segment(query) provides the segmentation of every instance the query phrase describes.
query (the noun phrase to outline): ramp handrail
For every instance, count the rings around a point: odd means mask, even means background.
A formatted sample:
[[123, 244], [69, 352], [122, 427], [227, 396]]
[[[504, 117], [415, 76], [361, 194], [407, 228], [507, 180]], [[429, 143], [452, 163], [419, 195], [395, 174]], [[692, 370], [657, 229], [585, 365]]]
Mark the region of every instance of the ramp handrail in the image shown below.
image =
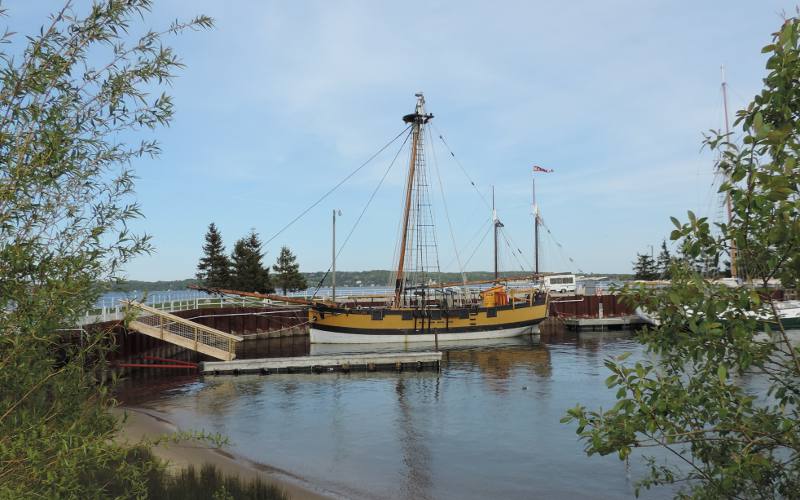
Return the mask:
[[201, 347], [205, 346], [220, 350], [228, 353], [227, 359], [235, 358], [235, 343], [243, 341], [242, 337], [221, 331], [180, 317], [134, 301], [130, 300], [124, 303], [129, 308], [146, 313], [131, 320], [132, 326], [138, 323], [156, 330], [162, 334], [166, 333], [178, 336], [190, 342], [194, 350], [202, 351]]

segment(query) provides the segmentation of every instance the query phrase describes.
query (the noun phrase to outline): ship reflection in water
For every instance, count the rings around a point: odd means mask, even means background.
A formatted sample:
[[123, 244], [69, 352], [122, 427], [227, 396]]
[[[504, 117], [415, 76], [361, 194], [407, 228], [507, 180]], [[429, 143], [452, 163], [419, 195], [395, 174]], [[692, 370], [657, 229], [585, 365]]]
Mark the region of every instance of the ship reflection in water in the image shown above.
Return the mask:
[[[640, 346], [625, 332], [572, 335], [560, 332], [501, 340], [439, 343], [444, 355], [441, 371], [367, 372], [225, 376], [180, 380], [158, 386], [148, 383], [148, 391], [134, 391], [135, 382], [119, 396], [127, 403], [152, 409], [182, 427], [227, 434], [233, 450], [256, 461], [288, 471], [343, 497], [368, 499], [591, 498], [633, 497], [633, 482], [643, 471], [634, 457], [630, 470], [614, 456], [586, 458], [572, 426], [559, 423], [566, 409], [579, 402], [592, 408], [613, 406], [613, 392], [606, 389], [604, 359], [631, 351], [633, 360], [643, 356]], [[310, 355], [360, 351], [358, 346], [310, 345]], [[670, 490], [643, 491], [643, 498], [670, 497]], [[413, 345], [413, 350], [431, 350], [433, 346]], [[381, 346], [378, 350], [405, 349], [401, 346]], [[298, 355], [296, 345], [290, 355]]]

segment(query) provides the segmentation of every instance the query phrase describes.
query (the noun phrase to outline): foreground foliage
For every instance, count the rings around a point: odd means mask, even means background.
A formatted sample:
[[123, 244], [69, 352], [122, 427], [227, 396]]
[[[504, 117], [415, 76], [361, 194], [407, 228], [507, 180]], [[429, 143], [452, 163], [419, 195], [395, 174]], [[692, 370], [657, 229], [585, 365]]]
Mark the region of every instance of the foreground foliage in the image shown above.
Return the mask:
[[151, 129], [169, 122], [173, 103], [167, 95], [149, 93], [168, 81], [181, 65], [173, 51], [164, 45], [164, 36], [211, 25], [211, 19], [202, 16], [185, 23], [175, 22], [162, 32], [147, 32], [138, 38], [129, 32], [131, 21], [141, 20], [152, 4], [149, 0], [108, 0], [100, 2], [64, 5], [37, 34], [17, 44], [8, 30], [1, 38], [8, 50], [0, 55], [0, 303], [0, 498], [96, 498], [141, 496], [146, 493], [146, 477], [157, 467], [154, 463], [124, 461], [127, 450], [112, 443], [119, 424], [107, 410], [113, 403], [104, 371], [104, 352], [111, 347], [108, 332], [74, 330], [80, 316], [91, 307], [100, 291], [96, 284], [117, 278], [121, 268], [131, 257], [150, 250], [148, 238], [128, 233], [126, 224], [141, 214], [133, 199], [132, 161], [159, 153], [156, 142], [127, 143], [140, 129]]
[[245, 481], [236, 476], [224, 475], [212, 465], [206, 464], [197, 471], [192, 465], [174, 475], [165, 474], [160, 477], [158, 481], [150, 481], [148, 495], [153, 499], [176, 500], [194, 500], [199, 499], [230, 500], [288, 500], [287, 494], [275, 485], [263, 481], [257, 478], [253, 480]]
[[714, 263], [731, 254], [731, 240], [739, 250], [735, 264], [751, 285], [732, 288], [704, 279], [695, 267], [677, 262], [671, 269], [672, 286], [661, 290], [626, 288], [622, 292], [628, 301], [657, 315], [661, 325], [640, 334], [650, 356], [633, 364], [625, 362], [625, 356], [605, 361], [611, 373], [605, 383], [616, 391], [616, 404], [609, 410], [591, 411], [581, 406], [570, 410], [564, 420], [575, 422], [589, 454], [615, 454], [626, 460], [635, 449], [657, 453], [647, 458], [648, 472], [639, 485], [646, 487], [664, 484], [683, 484], [678, 496], [705, 498], [800, 498], [800, 355], [798, 344], [777, 320], [776, 306], [766, 285], [776, 277], [787, 287], [796, 286], [800, 269], [800, 171], [797, 160], [800, 149], [800, 46], [798, 42], [799, 20], [788, 18], [763, 51], [769, 55], [764, 88], [746, 109], [738, 113], [736, 123], [744, 134], [743, 146], [736, 146], [724, 135], [712, 132], [705, 144], [722, 154], [718, 166], [728, 179], [719, 190], [732, 198], [733, 219], [712, 229], [708, 221], [689, 212], [687, 223], [672, 219], [676, 227], [671, 236], [691, 258]]
[[[234, 475], [225, 475], [212, 464], [205, 464], [198, 470], [192, 465], [173, 473], [160, 466], [151, 466], [160, 463], [148, 448], [140, 446], [126, 450], [123, 461], [133, 467], [143, 468], [147, 471], [145, 478], [145, 491], [148, 498], [156, 500], [198, 500], [202, 499], [225, 500], [231, 499], [242, 500], [288, 500], [287, 494], [280, 488], [257, 477], [249, 480], [244, 480]], [[108, 490], [109, 496], [125, 496], [125, 491]], [[113, 483], [111, 478], [99, 478]]]

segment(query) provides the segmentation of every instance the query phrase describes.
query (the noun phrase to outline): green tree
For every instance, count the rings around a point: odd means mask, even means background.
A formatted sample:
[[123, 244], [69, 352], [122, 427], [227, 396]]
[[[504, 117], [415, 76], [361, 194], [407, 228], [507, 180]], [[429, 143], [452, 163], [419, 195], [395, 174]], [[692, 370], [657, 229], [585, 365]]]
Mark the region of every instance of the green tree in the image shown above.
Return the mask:
[[[661, 447], [673, 461], [648, 459], [649, 472], [640, 484], [646, 487], [669, 483], [682, 484], [684, 494], [702, 498], [798, 498], [800, 486], [800, 353], [788, 336], [766, 285], [771, 278], [780, 278], [786, 287], [796, 286], [800, 272], [800, 170], [797, 159], [800, 154], [800, 44], [798, 38], [800, 23], [797, 18], [787, 19], [762, 52], [768, 54], [764, 87], [746, 109], [738, 112], [735, 126], [744, 134], [742, 146], [735, 145], [724, 134], [712, 133], [704, 143], [722, 154], [717, 166], [726, 178], [719, 191], [731, 197], [734, 217], [712, 229], [710, 222], [689, 212], [687, 223], [672, 218], [676, 227], [670, 238], [681, 242], [689, 257], [712, 261], [730, 257], [731, 240], [738, 249], [737, 263], [751, 284], [731, 289], [708, 280], [684, 262], [672, 266], [672, 286], [662, 290], [628, 287], [622, 292], [633, 305], [641, 306], [657, 315], [661, 326], [638, 335], [650, 355], [632, 364], [621, 357], [605, 361], [611, 373], [605, 383], [616, 390], [617, 403], [607, 411], [590, 411], [580, 405], [569, 411], [565, 421], [574, 421], [590, 455], [615, 453], [626, 459], [634, 448]], [[760, 328], [766, 329], [767, 335], [758, 334]]]
[[659, 275], [655, 261], [650, 255], [637, 253], [637, 260], [633, 264], [634, 278], [638, 280], [653, 280], [657, 279]]
[[[129, 233], [126, 224], [142, 214], [133, 198], [134, 176], [129, 166], [139, 158], [158, 154], [157, 142], [126, 143], [140, 132], [169, 123], [173, 110], [170, 96], [153, 92], [170, 81], [181, 64], [164, 39], [166, 35], [211, 26], [211, 19], [202, 16], [185, 23], [176, 21], [162, 32], [148, 32], [136, 37], [133, 25], [150, 10], [150, 0], [109, 0], [63, 5], [36, 34], [19, 43], [23, 53], [0, 52], [0, 303], [0, 498], [96, 498], [145, 495], [145, 479], [156, 465], [153, 461], [127, 462], [127, 450], [112, 441], [120, 422], [107, 411], [112, 406], [104, 359], [113, 339], [106, 330], [77, 331], [78, 320], [92, 307], [101, 290], [96, 284], [118, 279], [123, 265], [135, 256], [151, 250], [148, 237]], [[0, 47], [13, 47], [11, 30], [5, 30]]]
[[220, 234], [215, 224], [212, 222], [209, 226], [205, 238], [206, 243], [202, 246], [204, 254], [201, 258], [197, 266], [198, 270], [196, 277], [203, 281], [203, 285], [215, 288], [225, 288], [231, 285], [231, 262], [225, 253], [224, 245]]
[[671, 278], [671, 274], [670, 269], [673, 259], [670, 253], [665, 240], [662, 241], [661, 249], [656, 261], [656, 268], [660, 278], [661, 279], [669, 280]]
[[235, 289], [242, 291], [265, 293], [270, 293], [274, 292], [269, 273], [269, 269], [264, 267], [262, 263], [263, 254], [261, 242], [256, 232], [252, 230], [248, 236], [237, 241], [231, 257], [232, 267], [231, 285]]
[[299, 271], [299, 265], [296, 261], [296, 257], [287, 246], [283, 246], [277, 259], [276, 264], [272, 266], [276, 274], [275, 280], [277, 285], [282, 291], [284, 295], [289, 291], [303, 290], [307, 288], [307, 284], [305, 278]]

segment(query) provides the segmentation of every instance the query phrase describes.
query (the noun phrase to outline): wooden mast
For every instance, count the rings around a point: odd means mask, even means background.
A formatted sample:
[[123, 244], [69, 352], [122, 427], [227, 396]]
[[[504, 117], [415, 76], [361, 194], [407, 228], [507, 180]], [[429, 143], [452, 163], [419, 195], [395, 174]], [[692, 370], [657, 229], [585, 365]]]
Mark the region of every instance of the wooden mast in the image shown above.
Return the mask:
[[494, 186], [492, 186], [492, 213], [494, 236], [494, 281], [499, 282], [499, 263], [498, 232], [500, 228], [505, 227], [498, 218], [495, 206], [495, 193]]
[[532, 204], [534, 220], [534, 274], [539, 275], [539, 219], [538, 206], [536, 201], [535, 188], [535, 172], [532, 176]]
[[492, 207], [493, 229], [494, 242], [493, 249], [493, 258], [494, 278], [495, 282], [497, 281], [499, 276], [498, 261], [498, 220], [496, 212], [495, 203], [495, 193], [494, 186], [492, 186]]
[[403, 289], [405, 256], [406, 247], [413, 186], [415, 181], [416, 165], [418, 156], [417, 151], [421, 128], [421, 125], [427, 122], [433, 115], [424, 113], [424, 105], [425, 101], [422, 93], [416, 93], [417, 101], [415, 113], [410, 114], [403, 117], [404, 122], [412, 124], [412, 137], [408, 176], [407, 180], [401, 239], [396, 277], [395, 294], [394, 303], [396, 307], [400, 307], [400, 300]]

